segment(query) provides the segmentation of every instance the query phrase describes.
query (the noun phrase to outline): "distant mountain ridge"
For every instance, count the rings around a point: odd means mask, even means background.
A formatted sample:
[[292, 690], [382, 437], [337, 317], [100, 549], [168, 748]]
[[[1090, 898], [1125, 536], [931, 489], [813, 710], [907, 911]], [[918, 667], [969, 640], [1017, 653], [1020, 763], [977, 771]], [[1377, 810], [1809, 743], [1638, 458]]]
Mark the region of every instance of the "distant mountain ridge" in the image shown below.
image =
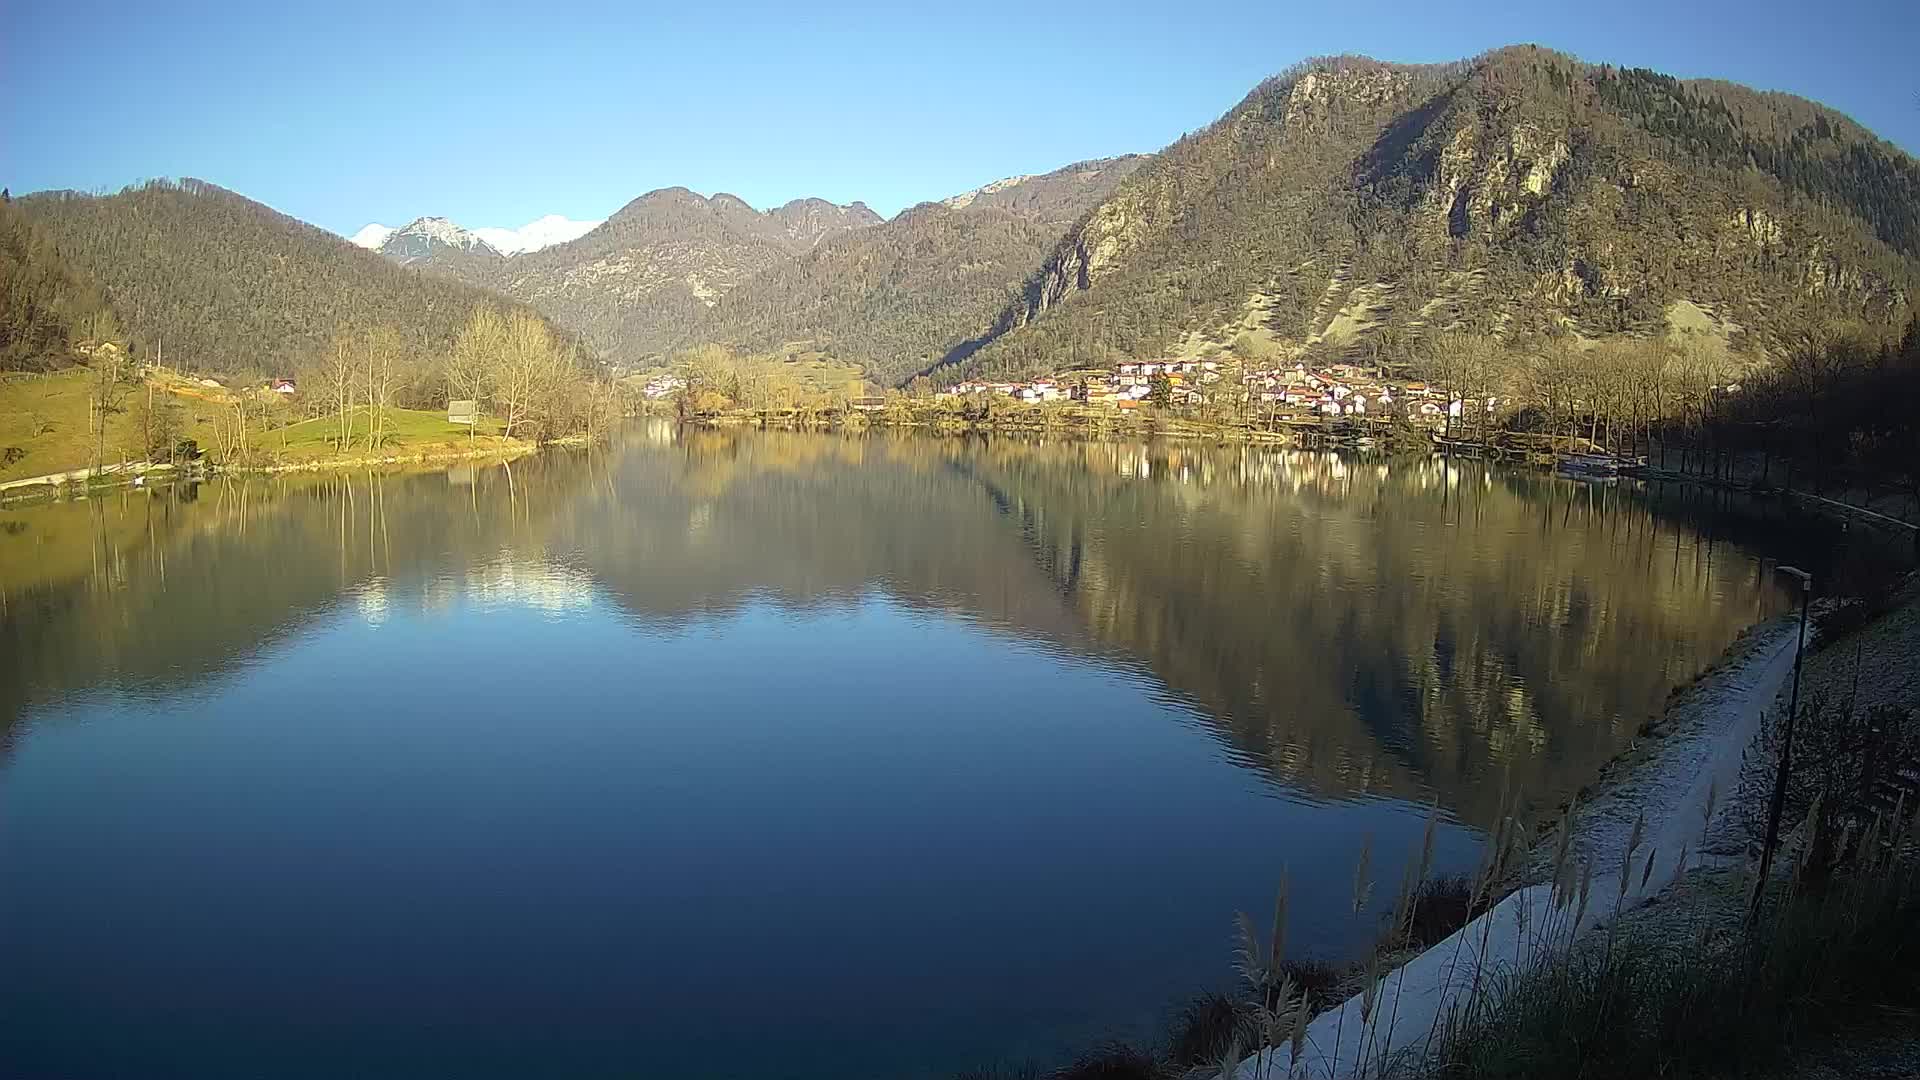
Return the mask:
[[1010, 177], [940, 202], [922, 203], [886, 221], [862, 202], [838, 204], [819, 198], [796, 199], [764, 212], [723, 191], [708, 198], [683, 187], [658, 188], [631, 201], [596, 228], [575, 239], [507, 258], [470, 230], [461, 236], [433, 218], [384, 235], [368, 233], [387, 257], [425, 272], [495, 289], [532, 304], [581, 334], [614, 361], [631, 365], [656, 361], [669, 350], [715, 340], [750, 349], [820, 348], [892, 382], [930, 364], [997, 312], [1061, 232], [1145, 159], [1126, 156], [1077, 164], [1042, 175]]
[[762, 213], [732, 194], [717, 193], [709, 199], [680, 186], [651, 191], [629, 202], [599, 226], [579, 238], [506, 261], [491, 274], [466, 277], [538, 307], [580, 333], [615, 362], [636, 363], [679, 342], [707, 308], [753, 274], [809, 250], [833, 236], [875, 225], [883, 219], [862, 203], [838, 205], [819, 199], [799, 199]]
[[678, 337], [676, 345], [715, 341], [756, 352], [811, 348], [865, 368], [869, 376], [884, 383], [900, 382], [933, 363], [995, 316], [1063, 231], [1148, 159], [1131, 155], [1074, 164], [1045, 174], [1011, 177], [939, 202], [922, 203], [879, 225], [833, 236], [801, 256], [770, 265], [722, 297]]
[[420, 254], [408, 255], [409, 246], [418, 249], [422, 244], [403, 245], [395, 252], [386, 252], [386, 246], [397, 237], [413, 236], [427, 242], [437, 242], [468, 251], [474, 250], [476, 241], [483, 243], [496, 254], [507, 257], [538, 250], [575, 239], [599, 225], [601, 221], [576, 221], [560, 215], [548, 214], [516, 229], [493, 227], [466, 228], [441, 217], [421, 217], [400, 228], [370, 222], [347, 239], [357, 246], [394, 255], [404, 261], [424, 256]]

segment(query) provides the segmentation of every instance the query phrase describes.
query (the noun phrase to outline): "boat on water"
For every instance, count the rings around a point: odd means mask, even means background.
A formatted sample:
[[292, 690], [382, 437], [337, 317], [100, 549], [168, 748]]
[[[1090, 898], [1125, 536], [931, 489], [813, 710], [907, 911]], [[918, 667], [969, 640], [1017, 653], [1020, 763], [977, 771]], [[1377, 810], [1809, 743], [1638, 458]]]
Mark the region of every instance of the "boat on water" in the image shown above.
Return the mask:
[[1581, 453], [1563, 453], [1556, 456], [1555, 467], [1560, 474], [1579, 479], [1592, 480], [1609, 480], [1619, 478], [1623, 466], [1632, 464], [1611, 454]]

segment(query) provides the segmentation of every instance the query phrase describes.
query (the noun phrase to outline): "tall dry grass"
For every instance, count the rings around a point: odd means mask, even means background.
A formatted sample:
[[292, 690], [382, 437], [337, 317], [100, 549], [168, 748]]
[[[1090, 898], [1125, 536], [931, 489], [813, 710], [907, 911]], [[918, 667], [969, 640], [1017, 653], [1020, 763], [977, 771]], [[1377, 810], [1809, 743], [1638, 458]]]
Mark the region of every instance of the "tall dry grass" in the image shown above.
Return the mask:
[[[1427, 1021], [1424, 1032], [1400, 1033], [1400, 980], [1389, 979], [1393, 961], [1407, 950], [1431, 948], [1495, 904], [1509, 872], [1535, 843], [1519, 816], [1520, 796], [1504, 794], [1478, 869], [1470, 876], [1431, 876], [1438, 807], [1431, 808], [1419, 849], [1410, 854], [1377, 946], [1346, 970], [1288, 955], [1289, 882], [1284, 870], [1265, 927], [1243, 912], [1236, 918], [1236, 954], [1244, 993], [1204, 995], [1176, 1012], [1161, 1050], [1108, 1045], [1054, 1071], [994, 1072], [977, 1076], [1086, 1080], [1175, 1077], [1185, 1080], [1315, 1080], [1330, 1075], [1368, 1080], [1428, 1076], [1457, 1080], [1519, 1080], [1625, 1076], [1720, 1077], [1768, 1066], [1805, 1040], [1875, 1022], [1920, 1022], [1920, 797], [1876, 814], [1858, 811], [1862, 776], [1856, 768], [1815, 769], [1794, 850], [1773, 882], [1755, 882], [1750, 865], [1717, 891], [1695, 884], [1683, 893], [1692, 910], [1664, 910], [1658, 937], [1632, 928], [1616, 913], [1602, 933], [1575, 940], [1595, 901], [1618, 909], [1633, 887], [1645, 888], [1662, 853], [1649, 849], [1644, 817], [1634, 823], [1620, 864], [1602, 868], [1577, 856], [1573, 842], [1583, 812], [1576, 799], [1551, 832], [1550, 902], [1520, 919], [1524, 972], [1480, 967], [1488, 941], [1456, 935], [1449, 954], [1448, 985], [1469, 984], [1460, 1012]], [[1312, 1047], [1308, 1031], [1314, 1015], [1358, 995], [1358, 1050], [1349, 1050], [1347, 1010], [1341, 1009], [1330, 1047]], [[1376, 888], [1374, 847], [1369, 837], [1357, 852], [1350, 908], [1352, 918], [1366, 919]], [[1709, 791], [1698, 838], [1682, 846], [1676, 872], [1682, 875], [1721, 803], [1717, 787]], [[1846, 734], [1859, 724], [1851, 713], [1802, 721]], [[1760, 896], [1757, 921], [1742, 918], [1754, 894]], [[1596, 898], [1596, 878], [1605, 875], [1613, 892]], [[1321, 1051], [1308, 1072], [1301, 1064], [1307, 1050]]]
[[1784, 873], [1760, 886], [1761, 918], [1749, 928], [1742, 925], [1748, 881], [1723, 891], [1716, 903], [1700, 888], [1679, 923], [1687, 932], [1673, 937], [1674, 914], [1666, 914], [1667, 936], [1620, 931], [1617, 919], [1602, 940], [1569, 950], [1524, 976], [1498, 975], [1498, 1008], [1451, 1023], [1428, 1070], [1451, 1080], [1518, 1080], [1621, 1076], [1720, 1077], [1776, 1066], [1784, 1054], [1810, 1040], [1886, 1022], [1913, 1027], [1920, 1003], [1920, 812], [1882, 815], [1852, 838], [1820, 838], [1818, 799], [1798, 832], [1804, 841]]

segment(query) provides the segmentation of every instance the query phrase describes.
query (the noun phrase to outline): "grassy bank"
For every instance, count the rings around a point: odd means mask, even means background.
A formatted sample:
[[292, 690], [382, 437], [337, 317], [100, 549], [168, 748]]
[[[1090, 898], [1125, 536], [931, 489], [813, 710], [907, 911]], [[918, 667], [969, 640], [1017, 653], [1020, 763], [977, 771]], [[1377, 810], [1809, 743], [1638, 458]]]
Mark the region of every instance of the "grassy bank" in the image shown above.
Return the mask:
[[[89, 371], [82, 367], [47, 375], [0, 378], [0, 482], [92, 467], [98, 451], [104, 463], [143, 459], [147, 386], [127, 386], [116, 411], [107, 412], [104, 441], [94, 426], [95, 414], [89, 403]], [[209, 443], [221, 407], [206, 399], [156, 387], [161, 403], [174, 405], [183, 436]]]
[[[93, 407], [89, 369], [78, 368], [50, 375], [0, 380], [0, 483], [90, 470], [97, 458], [103, 467], [147, 461], [150, 443], [168, 442], [155, 433], [171, 430], [175, 442], [192, 442], [212, 467], [256, 469], [315, 468], [525, 452], [534, 446], [526, 440], [504, 436], [500, 420], [484, 416], [473, 428], [449, 423], [441, 410], [382, 409], [382, 437], [376, 446], [366, 445], [372, 410], [362, 405], [351, 413], [351, 437], [343, 442], [338, 416], [299, 419], [296, 404], [272, 395], [246, 390], [247, 422], [241, 426], [235, 405], [242, 400], [237, 392], [164, 373], [119, 388], [113, 407], [104, 413], [104, 437], [95, 424], [101, 413]], [[97, 479], [117, 483], [131, 473]]]
[[256, 467], [299, 467], [416, 457], [454, 457], [469, 454], [504, 453], [531, 449], [533, 445], [525, 440], [504, 437], [501, 421], [485, 416], [473, 427], [448, 423], [444, 412], [393, 408], [384, 410], [382, 439], [377, 447], [367, 447], [364, 438], [370, 422], [369, 410], [362, 408], [353, 413], [355, 441], [343, 447], [340, 439], [341, 423], [336, 416], [311, 418], [249, 436]]

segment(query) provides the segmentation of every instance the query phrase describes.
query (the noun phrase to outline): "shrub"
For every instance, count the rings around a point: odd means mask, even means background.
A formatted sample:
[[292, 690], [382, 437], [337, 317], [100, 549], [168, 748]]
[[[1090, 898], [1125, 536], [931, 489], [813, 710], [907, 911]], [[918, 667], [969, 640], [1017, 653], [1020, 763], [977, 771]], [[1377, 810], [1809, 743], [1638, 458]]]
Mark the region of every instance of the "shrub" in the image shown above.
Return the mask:
[[1424, 949], [1441, 942], [1489, 906], [1485, 897], [1476, 898], [1472, 881], [1465, 875], [1443, 875], [1422, 881], [1410, 898], [1405, 912], [1381, 939], [1380, 946], [1385, 951], [1404, 949]]
[[1214, 991], [1190, 999], [1175, 1013], [1169, 1029], [1167, 1059], [1172, 1066], [1185, 1067], [1208, 1065], [1217, 1061], [1233, 1046], [1250, 1046], [1258, 1036], [1257, 1024], [1247, 1004]]
[[1352, 973], [1352, 969], [1341, 969], [1325, 962], [1309, 959], [1283, 961], [1281, 974], [1307, 995], [1313, 1011], [1317, 1012], [1330, 1007], [1336, 994]]

